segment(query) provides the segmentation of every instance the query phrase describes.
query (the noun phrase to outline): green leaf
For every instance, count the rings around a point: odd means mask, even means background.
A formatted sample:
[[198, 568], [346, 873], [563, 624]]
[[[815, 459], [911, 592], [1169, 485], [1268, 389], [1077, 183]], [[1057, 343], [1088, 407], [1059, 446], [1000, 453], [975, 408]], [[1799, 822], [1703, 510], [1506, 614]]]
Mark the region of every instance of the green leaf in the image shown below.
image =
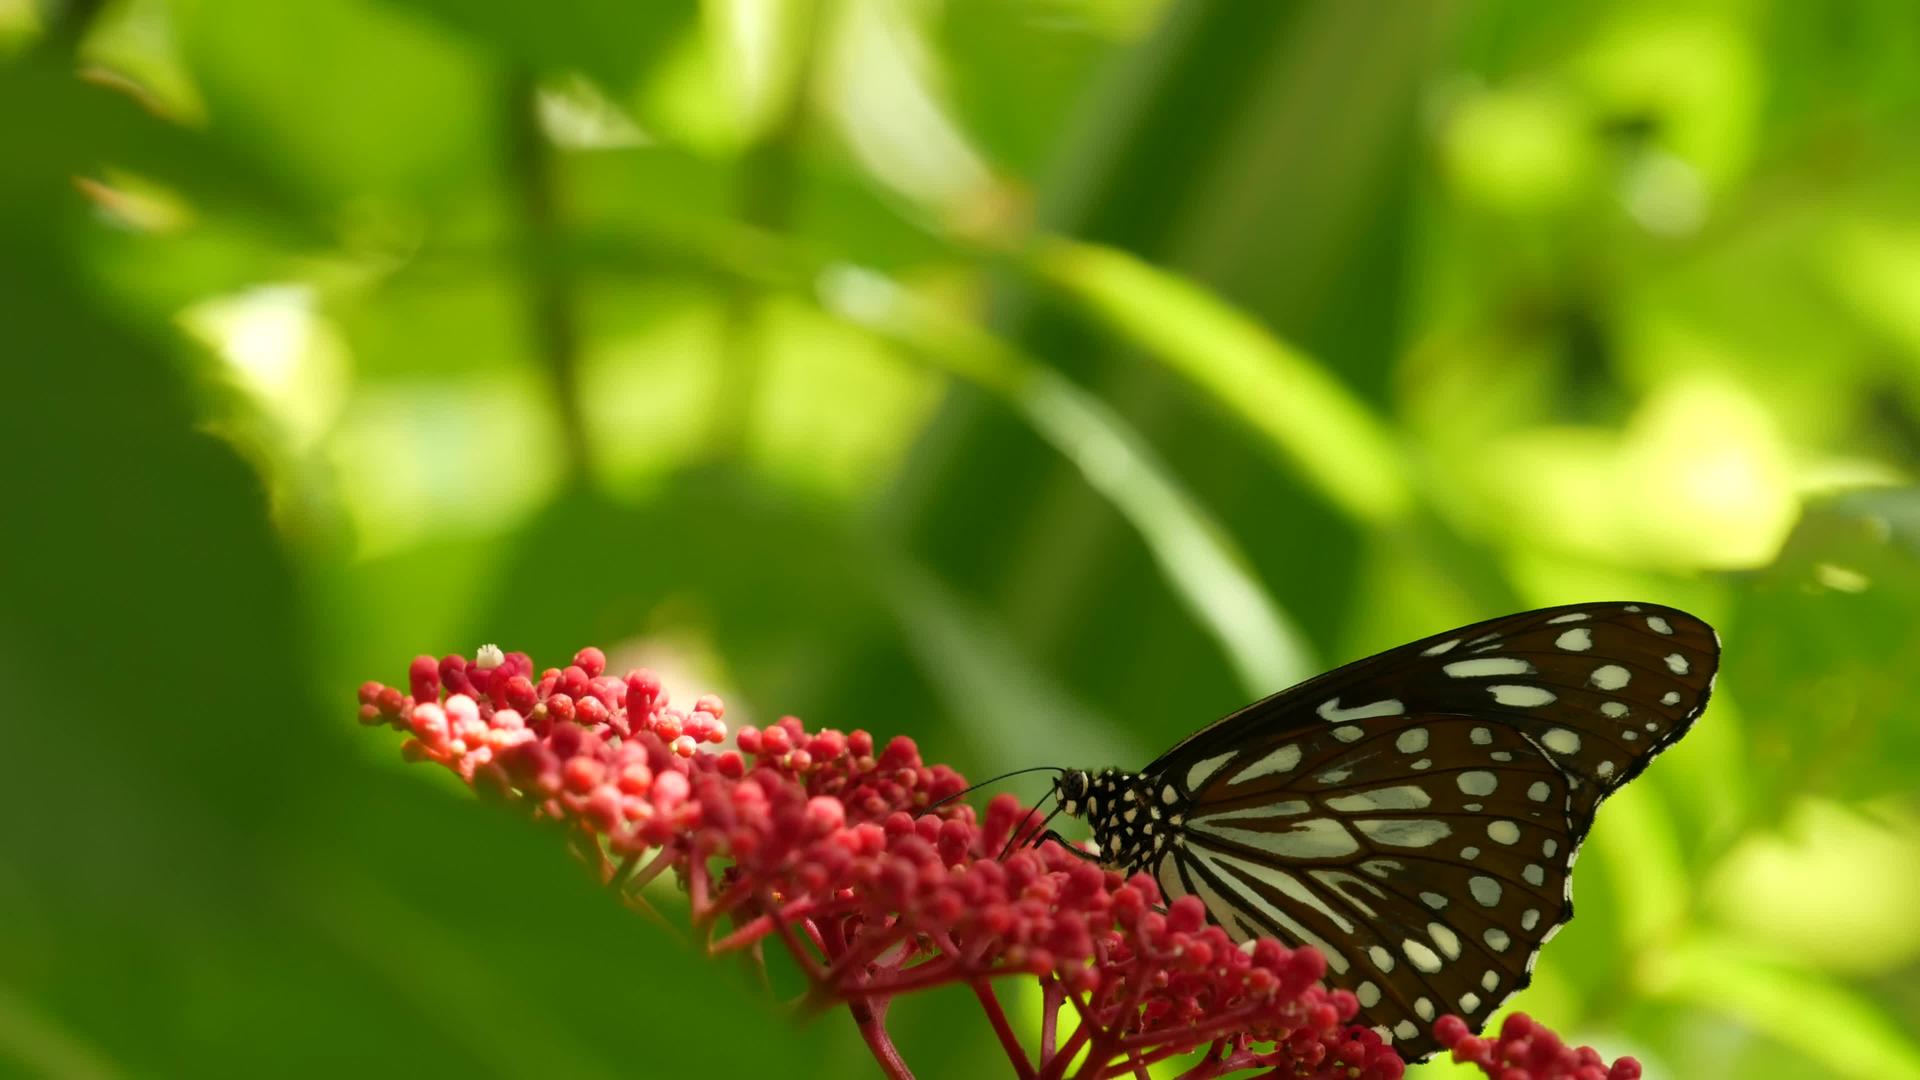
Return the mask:
[[1262, 438], [1327, 499], [1361, 522], [1377, 526], [1406, 516], [1413, 498], [1398, 446], [1386, 425], [1371, 409], [1312, 360], [1283, 343], [1252, 318], [1190, 281], [1117, 249], [1061, 240], [1040, 245], [1031, 262], [1038, 273], [1076, 299], [1113, 331], [1136, 344], [1203, 391]]
[[876, 331], [926, 361], [999, 396], [1042, 438], [1077, 468], [1082, 479], [1116, 509], [1152, 551], [1158, 569], [1193, 617], [1206, 627], [1229, 658], [1249, 693], [1261, 694], [1303, 678], [1313, 670], [1309, 646], [1252, 573], [1232, 538], [1179, 484], [1144, 441], [1116, 413], [1076, 385], [975, 326], [945, 316], [877, 275], [847, 270], [830, 279], [825, 289], [829, 304], [846, 317]]
[[1727, 635], [1727, 676], [1745, 709], [1756, 765], [1778, 785], [1857, 798], [1912, 789], [1911, 762], [1920, 757], [1920, 728], [1909, 722], [1912, 701], [1920, 700], [1920, 585], [1920, 489], [1881, 489], [1854, 492], [1808, 506], [1774, 565], [1747, 581]]
[[1652, 990], [1665, 999], [1729, 1015], [1833, 1070], [1834, 1076], [1878, 1080], [1920, 1080], [1920, 1044], [1858, 994], [1812, 971], [1767, 962], [1744, 944], [1700, 935], [1673, 948], [1661, 956]]
[[510, 0], [380, 0], [391, 7], [418, 13], [469, 38], [500, 58], [542, 71], [582, 71], [615, 92], [625, 91], [682, 34], [697, 26], [698, 4], [690, 0], [650, 0], [641, 4], [617, 0], [572, 0], [556, 5], [531, 5]]
[[[0, 880], [0, 1072], [335, 1076], [344, 1071], [609, 1077], [656, 1070], [686, 1076], [723, 1060], [744, 1072], [809, 1071], [825, 1028], [741, 1042], [740, 1025], [769, 1023], [759, 992], [613, 902], [566, 854], [559, 838], [444, 792], [424, 774], [369, 766], [364, 743], [392, 737], [355, 727], [352, 684], [315, 687], [313, 651], [300, 624], [297, 579], [270, 526], [260, 483], [230, 447], [201, 432], [158, 325], [130, 324], [100, 303], [62, 241], [86, 223], [62, 176], [48, 176], [0, 205], [0, 289], [9, 299], [10, 404], [20, 412], [0, 429], [0, 454], [21, 466], [0, 540], [0, 676], [40, 701], [8, 725], [9, 752], [19, 767], [0, 788], [0, 814], [12, 822]], [[0, 113], [0, 145], [40, 118], [19, 110]], [[672, 1036], [635, 1040], [634, 1030], [671, 1021]]]

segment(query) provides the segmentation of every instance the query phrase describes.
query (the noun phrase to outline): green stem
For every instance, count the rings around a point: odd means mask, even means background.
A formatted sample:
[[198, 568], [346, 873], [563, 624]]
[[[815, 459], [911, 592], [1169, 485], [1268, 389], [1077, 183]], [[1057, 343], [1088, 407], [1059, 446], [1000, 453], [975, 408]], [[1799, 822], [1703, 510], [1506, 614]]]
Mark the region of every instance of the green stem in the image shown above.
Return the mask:
[[566, 473], [573, 484], [581, 485], [590, 477], [591, 456], [586, 434], [579, 378], [580, 340], [573, 279], [566, 256], [559, 201], [556, 153], [540, 127], [538, 86], [532, 71], [518, 69], [509, 77], [507, 96], [507, 173], [513, 193], [519, 231], [519, 261], [534, 344], [559, 419]]

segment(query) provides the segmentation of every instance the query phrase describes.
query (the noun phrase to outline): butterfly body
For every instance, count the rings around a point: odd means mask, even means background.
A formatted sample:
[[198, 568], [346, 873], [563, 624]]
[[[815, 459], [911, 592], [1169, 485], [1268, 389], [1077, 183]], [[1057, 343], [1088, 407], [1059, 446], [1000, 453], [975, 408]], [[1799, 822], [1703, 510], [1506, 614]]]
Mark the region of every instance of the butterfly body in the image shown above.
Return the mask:
[[1261, 700], [1194, 734], [1136, 773], [1068, 771], [1055, 785], [1063, 812], [1087, 820], [1103, 864], [1155, 876], [1167, 898], [1197, 894], [1215, 921], [1239, 940], [1269, 935], [1325, 953], [1330, 984], [1356, 993], [1368, 1022], [1411, 1061], [1432, 1053], [1431, 1021], [1452, 1012], [1478, 1027], [1506, 998], [1527, 984], [1540, 947], [1572, 916], [1571, 867], [1600, 803], [1681, 737], [1707, 704], [1718, 662], [1718, 638], [1703, 621], [1675, 609], [1641, 603], [1601, 603], [1525, 612], [1435, 635], [1337, 669]]

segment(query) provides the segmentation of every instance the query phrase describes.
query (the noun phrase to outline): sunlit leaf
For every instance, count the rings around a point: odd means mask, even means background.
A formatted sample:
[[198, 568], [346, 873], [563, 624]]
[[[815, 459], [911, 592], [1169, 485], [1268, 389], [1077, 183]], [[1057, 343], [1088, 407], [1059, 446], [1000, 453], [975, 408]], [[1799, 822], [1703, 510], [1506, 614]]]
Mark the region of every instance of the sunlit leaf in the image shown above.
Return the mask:
[[1728, 639], [1727, 673], [1737, 684], [1748, 717], [1755, 760], [1763, 770], [1809, 789], [1852, 797], [1912, 789], [1910, 762], [1920, 755], [1920, 729], [1909, 722], [1913, 702], [1920, 699], [1920, 624], [1912, 615], [1920, 606], [1920, 494], [1911, 489], [1883, 489], [1840, 496], [1809, 507], [1786, 544], [1777, 563], [1754, 578], [1744, 590]]
[[1404, 516], [1412, 497], [1397, 445], [1381, 418], [1317, 364], [1280, 341], [1252, 319], [1191, 282], [1114, 249], [1055, 240], [1040, 247], [1034, 266], [1115, 330], [1179, 372], [1261, 436], [1328, 499], [1361, 521], [1377, 524]]
[[471, 38], [499, 57], [546, 71], [581, 70], [616, 91], [625, 90], [674, 39], [695, 25], [699, 6], [689, 0], [655, 0], [639, 4], [610, 0], [571, 0], [563, 4], [539, 7], [505, 0], [380, 0], [398, 9], [414, 11]]
[[1205, 624], [1233, 662], [1250, 694], [1295, 681], [1309, 672], [1307, 646], [1250, 572], [1230, 537], [1183, 490], [1119, 416], [1067, 380], [1029, 360], [1007, 344], [967, 324], [947, 318], [885, 280], [861, 271], [847, 271], [828, 280], [825, 289], [828, 302], [844, 315], [889, 336], [920, 357], [1000, 396], [1064, 457], [1073, 462], [1086, 482], [1114, 505], [1155, 554], [1157, 564], [1191, 612]]
[[1702, 935], [1670, 949], [1661, 955], [1651, 989], [1666, 999], [1735, 1017], [1770, 1039], [1796, 1048], [1809, 1059], [1822, 1063], [1838, 1077], [1857, 1077], [1863, 1080], [1913, 1080], [1920, 1077], [1920, 1044], [1861, 996], [1815, 972], [1767, 962], [1756, 957], [1752, 949]]

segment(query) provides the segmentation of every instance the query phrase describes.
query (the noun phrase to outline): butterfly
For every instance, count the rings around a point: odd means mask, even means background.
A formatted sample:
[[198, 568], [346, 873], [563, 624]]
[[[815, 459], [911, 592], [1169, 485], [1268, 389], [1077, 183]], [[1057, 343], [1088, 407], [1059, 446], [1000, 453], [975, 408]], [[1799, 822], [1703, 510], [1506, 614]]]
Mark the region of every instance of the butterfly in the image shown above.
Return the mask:
[[1719, 637], [1704, 621], [1677, 609], [1646, 603], [1589, 603], [1517, 613], [1438, 634], [1341, 667], [1258, 701], [1193, 734], [1138, 772], [1066, 770], [1054, 784], [1060, 811], [1088, 822], [1100, 863], [1154, 876], [1168, 900], [1192, 894], [1237, 941], [1267, 936], [1320, 949], [1328, 963], [1327, 982], [1356, 994], [1363, 1019], [1411, 1063], [1433, 1054], [1432, 1022], [1445, 1012], [1460, 1015], [1476, 1031], [1509, 996], [1527, 985], [1540, 948], [1572, 917], [1571, 869], [1600, 804], [1685, 734], [1706, 707], [1718, 667]]

